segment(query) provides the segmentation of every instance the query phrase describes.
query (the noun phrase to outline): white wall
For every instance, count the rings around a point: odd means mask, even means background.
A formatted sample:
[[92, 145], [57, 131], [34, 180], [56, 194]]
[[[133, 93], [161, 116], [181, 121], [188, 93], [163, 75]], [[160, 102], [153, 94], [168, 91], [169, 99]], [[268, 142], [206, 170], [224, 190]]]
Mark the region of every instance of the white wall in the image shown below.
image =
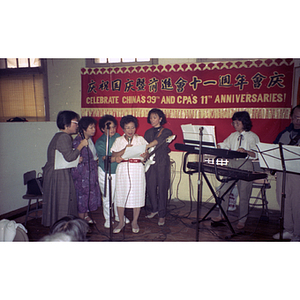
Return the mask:
[[49, 101], [50, 111], [50, 121], [56, 121], [56, 118], [59, 111], [64, 110], [72, 110], [80, 114], [81, 112], [81, 75], [80, 70], [85, 67], [85, 59], [48, 59], [47, 62], [48, 84]]
[[26, 201], [21, 198], [26, 193], [26, 188], [23, 183], [23, 174], [28, 171], [33, 170], [40, 172], [46, 161], [47, 147], [54, 134], [58, 131], [56, 124], [56, 118], [59, 111], [68, 109], [73, 110], [80, 114], [81, 108], [81, 80], [80, 69], [85, 66], [85, 59], [48, 59], [47, 63], [50, 122], [1, 123], [0, 124], [0, 215], [28, 205]]
[[17, 209], [26, 206], [28, 202], [22, 199], [22, 197], [26, 192], [26, 188], [23, 183], [23, 174], [28, 171], [35, 170], [41, 173], [41, 168], [45, 165], [48, 145], [53, 136], [58, 130], [55, 122], [18, 122], [14, 123], [0, 123], [0, 193], [0, 215]]

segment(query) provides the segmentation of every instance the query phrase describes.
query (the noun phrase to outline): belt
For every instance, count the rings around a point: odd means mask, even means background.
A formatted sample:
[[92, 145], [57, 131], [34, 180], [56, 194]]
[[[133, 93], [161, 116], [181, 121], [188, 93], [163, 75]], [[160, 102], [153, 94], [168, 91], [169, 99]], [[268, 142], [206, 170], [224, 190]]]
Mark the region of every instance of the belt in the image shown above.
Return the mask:
[[141, 160], [139, 159], [130, 159], [126, 160], [122, 160], [121, 163], [123, 162], [136, 163], [141, 163]]

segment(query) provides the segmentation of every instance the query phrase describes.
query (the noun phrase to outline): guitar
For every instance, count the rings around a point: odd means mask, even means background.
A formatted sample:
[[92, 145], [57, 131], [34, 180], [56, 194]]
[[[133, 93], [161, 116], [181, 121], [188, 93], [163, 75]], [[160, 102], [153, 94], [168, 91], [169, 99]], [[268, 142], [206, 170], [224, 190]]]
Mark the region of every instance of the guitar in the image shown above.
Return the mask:
[[176, 137], [176, 135], [171, 135], [164, 141], [157, 145], [150, 148], [149, 149], [148, 151], [150, 151], [149, 156], [149, 157], [145, 163], [144, 164], [145, 172], [147, 172], [151, 165], [155, 164], [155, 161], [153, 160], [155, 155], [155, 153], [159, 147], [160, 147], [166, 143], [168, 144], [172, 142]]

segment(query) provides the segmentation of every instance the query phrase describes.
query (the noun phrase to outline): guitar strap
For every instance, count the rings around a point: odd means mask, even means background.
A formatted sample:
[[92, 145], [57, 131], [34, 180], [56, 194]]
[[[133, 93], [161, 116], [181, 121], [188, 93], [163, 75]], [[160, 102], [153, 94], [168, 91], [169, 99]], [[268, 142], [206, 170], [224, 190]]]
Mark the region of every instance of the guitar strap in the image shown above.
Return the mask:
[[162, 132], [164, 129], [163, 127], [159, 132], [158, 134], [154, 139], [159, 137], [162, 133]]
[[[163, 127], [158, 133], [156, 136], [154, 136], [153, 140], [157, 139], [162, 133], [162, 132], [164, 129]], [[151, 154], [153, 151], [155, 150], [151, 151]], [[156, 144], [155, 149], [157, 146]]]

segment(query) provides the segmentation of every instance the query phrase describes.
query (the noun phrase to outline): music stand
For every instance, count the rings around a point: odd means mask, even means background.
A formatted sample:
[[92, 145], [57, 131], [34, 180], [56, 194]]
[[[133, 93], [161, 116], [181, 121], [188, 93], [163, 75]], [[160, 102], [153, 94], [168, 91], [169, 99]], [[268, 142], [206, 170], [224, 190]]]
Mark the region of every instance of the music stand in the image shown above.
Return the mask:
[[284, 239], [283, 238], [284, 220], [284, 209], [286, 194], [285, 195], [286, 173], [288, 172], [295, 173], [299, 173], [300, 167], [300, 147], [296, 146], [286, 145], [281, 144], [283, 143], [275, 144], [258, 143], [256, 146], [259, 159], [260, 167], [273, 170], [282, 171], [283, 173], [282, 183], [281, 200], [280, 226], [280, 240]]
[[[212, 147], [215, 148], [216, 146], [215, 130], [215, 126], [209, 125], [202, 125], [183, 124], [181, 127], [183, 135], [183, 138], [184, 144], [189, 145], [199, 145], [201, 139], [201, 142], [202, 146]], [[199, 135], [199, 131], [201, 131], [201, 135]]]
[[198, 181], [197, 200], [197, 215], [196, 234], [196, 241], [199, 241], [199, 219], [201, 214], [200, 211], [201, 206], [202, 202], [202, 184], [203, 184], [201, 168], [203, 159], [202, 158], [202, 147], [203, 133], [204, 129], [205, 128], [201, 127], [199, 129], [199, 149], [198, 156], [199, 154], [198, 167]]
[[[199, 149], [198, 172], [198, 189], [197, 198], [196, 237], [196, 241], [200, 240], [199, 239], [199, 223], [206, 220], [207, 217], [218, 205], [228, 225], [233, 234], [235, 233], [226, 213], [222, 207], [221, 203], [223, 198], [231, 189], [235, 185], [238, 180], [233, 180], [230, 186], [222, 195], [218, 197], [207, 176], [202, 168], [203, 158], [202, 159], [203, 152], [202, 146], [206, 146], [208, 148], [216, 148], [215, 126], [207, 125], [198, 125], [186, 124], [181, 126], [185, 145], [189, 145], [194, 146], [199, 145]], [[200, 221], [200, 214], [202, 203], [202, 194], [203, 176], [215, 200], [215, 204], [204, 217]], [[214, 165], [216, 165], [218, 159], [223, 157], [216, 157], [214, 160]], [[185, 162], [190, 152], [187, 152], [184, 159]], [[184, 164], [184, 172], [188, 174], [190, 173], [189, 171], [185, 171], [185, 163]], [[222, 182], [219, 178], [217, 179]]]
[[199, 220], [201, 213], [202, 200], [203, 174], [201, 171], [201, 166], [203, 161], [202, 148], [203, 145], [215, 148], [216, 144], [215, 133], [215, 126], [207, 125], [202, 125], [183, 124], [181, 127], [183, 134], [183, 140], [186, 145], [198, 145], [199, 147], [198, 153], [199, 157], [198, 164], [198, 176], [197, 187], [198, 185], [197, 194], [197, 215], [196, 220], [197, 218], [196, 227], [196, 241], [199, 241]]

